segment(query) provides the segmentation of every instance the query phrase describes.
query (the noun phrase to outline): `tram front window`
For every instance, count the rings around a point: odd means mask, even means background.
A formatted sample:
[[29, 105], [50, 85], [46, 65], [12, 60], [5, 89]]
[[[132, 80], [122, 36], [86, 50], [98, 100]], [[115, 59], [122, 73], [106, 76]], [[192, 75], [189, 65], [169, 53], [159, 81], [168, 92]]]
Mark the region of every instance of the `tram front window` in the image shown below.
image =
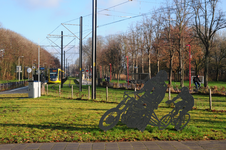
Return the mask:
[[56, 70], [52, 69], [51, 71], [50, 69], [50, 80], [53, 81], [57, 81], [58, 75], [57, 68]]

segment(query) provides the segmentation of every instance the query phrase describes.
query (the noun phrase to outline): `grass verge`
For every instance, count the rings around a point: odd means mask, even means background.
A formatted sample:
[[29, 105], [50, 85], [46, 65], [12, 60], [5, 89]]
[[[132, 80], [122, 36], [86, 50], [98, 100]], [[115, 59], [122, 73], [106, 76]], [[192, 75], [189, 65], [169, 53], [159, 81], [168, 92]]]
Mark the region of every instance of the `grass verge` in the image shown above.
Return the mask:
[[[161, 131], [156, 127], [148, 125], [143, 133], [138, 130], [129, 128], [120, 122], [113, 128], [105, 132], [99, 129], [98, 125], [101, 117], [107, 110], [117, 106], [117, 101], [114, 103], [109, 103], [90, 100], [79, 100], [56, 97], [57, 96], [44, 96], [35, 99], [25, 98], [27, 94], [22, 94], [20, 95], [14, 95], [10, 96], [2, 95], [0, 97], [0, 138], [0, 143], [24, 143], [47, 142], [89, 142], [112, 141], [130, 141], [163, 140], [206, 140], [210, 139], [213, 140], [226, 139], [226, 129], [225, 125], [226, 119], [226, 113], [223, 111], [218, 111], [214, 112], [208, 111], [201, 107], [194, 110], [190, 111], [191, 119], [188, 125], [181, 131], [176, 131], [172, 125], [168, 126], [166, 129]], [[155, 112], [159, 118], [169, 113], [174, 108], [167, 108], [163, 101]], [[225, 108], [226, 102], [224, 99], [218, 101], [221, 104], [218, 109]], [[204, 103], [205, 97], [197, 97], [194, 98], [198, 101], [195, 103]], [[112, 101], [110, 97], [109, 101]]]

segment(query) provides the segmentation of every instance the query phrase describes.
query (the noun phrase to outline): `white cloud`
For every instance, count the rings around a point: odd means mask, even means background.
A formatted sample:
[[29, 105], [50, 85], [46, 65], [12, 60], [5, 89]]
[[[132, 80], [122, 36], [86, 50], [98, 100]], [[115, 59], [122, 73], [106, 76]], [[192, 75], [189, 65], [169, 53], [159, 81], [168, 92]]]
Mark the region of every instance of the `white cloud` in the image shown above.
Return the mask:
[[13, 0], [16, 1], [20, 4], [24, 6], [32, 9], [37, 8], [35, 9], [40, 8], [50, 8], [59, 6], [59, 5], [62, 0]]

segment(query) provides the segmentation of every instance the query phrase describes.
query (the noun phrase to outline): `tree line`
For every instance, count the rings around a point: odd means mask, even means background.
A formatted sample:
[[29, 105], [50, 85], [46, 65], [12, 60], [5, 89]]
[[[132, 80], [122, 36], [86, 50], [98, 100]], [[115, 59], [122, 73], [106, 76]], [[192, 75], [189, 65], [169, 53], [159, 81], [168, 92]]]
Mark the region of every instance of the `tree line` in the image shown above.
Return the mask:
[[[155, 76], [159, 70], [167, 70], [169, 77], [169, 84], [171, 84], [173, 80], [180, 81], [180, 86], [184, 87], [184, 80], [188, 80], [189, 68], [189, 49], [188, 45], [191, 45], [191, 61], [192, 75], [204, 75], [204, 86], [208, 87], [208, 81], [212, 80], [217, 81], [221, 80], [226, 81], [226, 74], [225, 70], [226, 58], [226, 39], [225, 32], [220, 29], [226, 28], [226, 22], [225, 13], [216, 7], [220, 4], [218, 0], [173, 0], [172, 4], [166, 2], [166, 7], [157, 8], [151, 15], [146, 15], [139, 21], [134, 24], [130, 24], [129, 30], [121, 34], [108, 35], [107, 37], [97, 36], [97, 73], [100, 73], [100, 66], [101, 66], [103, 74], [109, 74], [109, 65], [111, 62], [112, 68], [112, 73], [116, 78], [120, 78], [119, 74], [126, 73], [126, 56], [129, 56], [129, 73], [149, 73], [149, 76]], [[83, 45], [83, 68], [86, 68], [92, 64], [91, 54], [92, 48], [92, 40], [90, 37]]]
[[[24, 37], [19, 34], [7, 29], [5, 29], [0, 26], [0, 79], [3, 80], [11, 80], [18, 79], [16, 71], [16, 66], [20, 65], [22, 68], [23, 73], [22, 71], [23, 78], [28, 78], [27, 71], [23, 71], [25, 70], [23, 69], [27, 70], [28, 67], [36, 66], [37, 69], [38, 65], [38, 45], [30, 41]], [[44, 68], [53, 67], [60, 67], [60, 63], [58, 59], [53, 56], [43, 48], [40, 48], [40, 67], [46, 67]], [[31, 79], [31, 75], [30, 73], [30, 77]]]

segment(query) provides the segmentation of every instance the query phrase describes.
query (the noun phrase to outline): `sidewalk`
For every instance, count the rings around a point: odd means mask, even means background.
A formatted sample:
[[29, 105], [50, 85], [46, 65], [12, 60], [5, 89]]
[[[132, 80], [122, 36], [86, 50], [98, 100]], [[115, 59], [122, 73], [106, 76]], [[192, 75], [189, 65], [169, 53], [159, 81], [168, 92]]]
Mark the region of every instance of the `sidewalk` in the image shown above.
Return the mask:
[[226, 150], [226, 140], [215, 140], [213, 141], [180, 141], [182, 142], [174, 141], [152, 141], [130, 142], [108, 142], [86, 143], [74, 143], [70, 142], [48, 143], [37, 143], [15, 144], [0, 144], [0, 150]]

